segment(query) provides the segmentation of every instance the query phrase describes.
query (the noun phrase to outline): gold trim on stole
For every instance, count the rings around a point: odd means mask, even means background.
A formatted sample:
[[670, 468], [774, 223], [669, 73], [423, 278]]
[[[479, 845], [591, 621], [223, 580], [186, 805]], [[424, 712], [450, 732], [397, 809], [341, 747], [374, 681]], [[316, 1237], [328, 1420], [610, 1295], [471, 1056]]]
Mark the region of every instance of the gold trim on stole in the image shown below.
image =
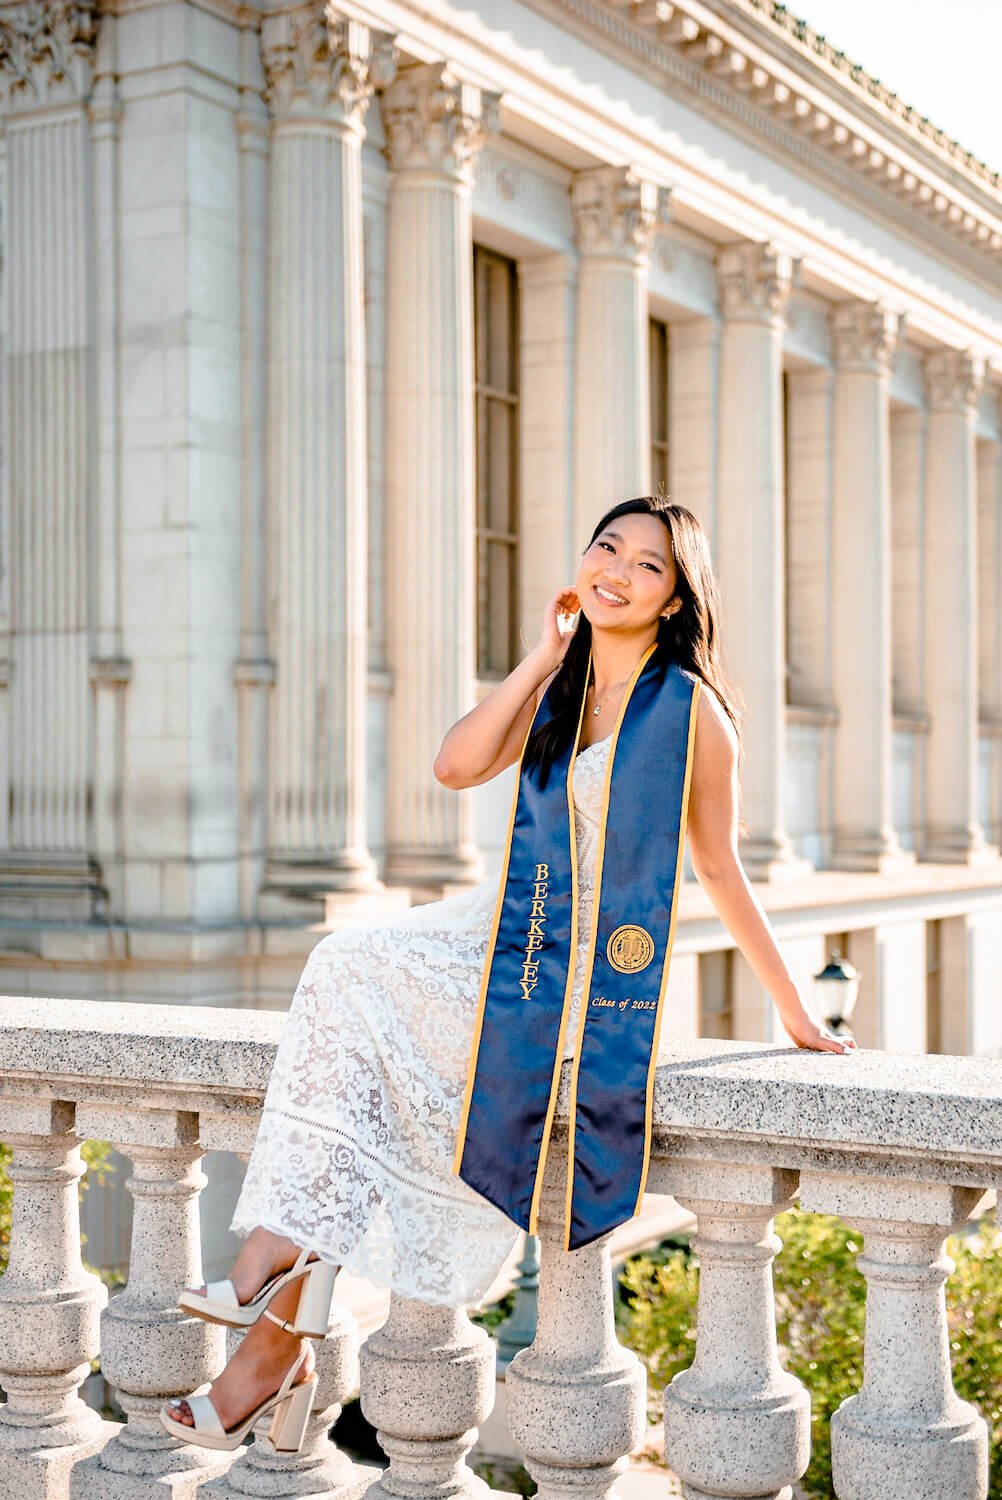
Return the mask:
[[585, 685], [572, 752], [566, 774], [566, 794], [568, 806], [572, 907], [568, 967], [550, 1092], [531, 1199], [528, 1232], [536, 1235], [538, 1228], [538, 1215], [545, 1167], [547, 1159], [562, 1070], [564, 1041], [572, 996], [578, 937], [578, 876], [576, 834], [574, 818], [573, 775], [587, 699], [587, 686], [592, 657], [590, 651], [585, 676]]
[[[460, 1174], [465, 1145], [479, 1053], [489, 980], [504, 901], [510, 860], [512, 837], [518, 802], [524, 752], [536, 718], [542, 705], [542, 697], [537, 705], [525, 737], [518, 761], [506, 836], [505, 851], [478, 998], [467, 1078], [452, 1168], [452, 1176]], [[573, 826], [571, 840], [573, 848]]]
[[686, 755], [686, 768], [683, 786], [676, 866], [669, 929], [663, 965], [646, 1090], [644, 1154], [634, 1216], [640, 1212], [648, 1175], [652, 1145], [652, 1124], [653, 1102], [660, 1034], [675, 933], [679, 890], [683, 871], [688, 809], [698, 704], [702, 682], [697, 676], [694, 683], [690, 707]]
[[[584, 1029], [588, 1011], [588, 1000], [593, 970], [601, 903], [602, 872], [605, 852], [607, 817], [616, 747], [622, 723], [633, 691], [645, 665], [657, 648], [656, 641], [646, 651], [629, 679], [611, 736], [611, 743], [604, 781], [602, 805], [599, 817], [599, 837], [596, 857], [594, 887], [595, 893], [587, 958], [582, 987], [580, 1007], [573, 1059], [569, 1099], [569, 1119], [564, 1238], [564, 1249], [569, 1250], [573, 1188], [576, 1099]], [[572, 951], [570, 959], [571, 977], [576, 966], [576, 953]]]

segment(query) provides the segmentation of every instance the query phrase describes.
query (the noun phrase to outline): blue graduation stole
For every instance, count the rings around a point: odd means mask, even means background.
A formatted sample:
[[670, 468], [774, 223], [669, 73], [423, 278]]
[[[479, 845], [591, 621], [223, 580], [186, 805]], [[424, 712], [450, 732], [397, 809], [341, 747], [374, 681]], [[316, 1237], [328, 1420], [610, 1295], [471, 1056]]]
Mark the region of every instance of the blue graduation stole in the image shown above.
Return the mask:
[[[572, 1062], [565, 1248], [577, 1250], [638, 1212], [650, 1162], [654, 1076], [683, 859], [699, 677], [664, 659], [650, 646], [627, 684], [612, 735], [605, 780], [588, 957]], [[546, 787], [540, 787], [539, 767], [519, 765], [498, 898], [485, 962], [453, 1171], [524, 1229], [536, 1233], [541, 1190], [558, 1094], [579, 938], [572, 776], [584, 712], [583, 696], [573, 743], [552, 762]], [[538, 707], [530, 733], [552, 717], [551, 687]]]

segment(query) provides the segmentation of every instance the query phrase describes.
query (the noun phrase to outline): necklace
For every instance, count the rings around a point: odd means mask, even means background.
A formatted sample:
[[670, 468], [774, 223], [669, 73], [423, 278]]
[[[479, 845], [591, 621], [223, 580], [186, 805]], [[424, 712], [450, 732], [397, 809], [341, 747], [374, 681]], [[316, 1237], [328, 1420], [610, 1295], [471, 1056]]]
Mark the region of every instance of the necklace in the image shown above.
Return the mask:
[[[600, 702], [597, 702], [592, 711], [593, 716], [597, 716], [615, 693], [621, 688], [625, 686], [629, 679], [629, 677], [614, 685]], [[594, 680], [591, 685], [594, 691]]]

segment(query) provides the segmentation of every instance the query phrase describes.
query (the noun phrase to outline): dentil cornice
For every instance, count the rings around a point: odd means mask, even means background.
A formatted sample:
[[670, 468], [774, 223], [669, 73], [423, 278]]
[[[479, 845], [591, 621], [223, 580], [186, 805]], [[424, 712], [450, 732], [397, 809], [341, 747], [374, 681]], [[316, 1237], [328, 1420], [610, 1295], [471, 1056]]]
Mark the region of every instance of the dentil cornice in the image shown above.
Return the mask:
[[742, 242], [724, 247], [717, 255], [716, 263], [720, 309], [726, 319], [774, 324], [784, 318], [793, 285], [794, 265], [792, 256], [769, 243]]
[[578, 172], [573, 180], [571, 196], [577, 244], [582, 254], [612, 256], [643, 264], [646, 260], [667, 193], [630, 166], [604, 166]]
[[392, 37], [342, 15], [333, 3], [324, 7], [323, 0], [312, 0], [307, 4], [264, 17], [261, 29], [261, 52], [266, 81], [265, 99], [275, 119], [323, 116], [360, 132], [373, 91], [392, 77], [395, 61]]
[[830, 312], [830, 325], [836, 364], [840, 369], [886, 374], [890, 371], [899, 334], [900, 315], [883, 304], [849, 300], [838, 305]]
[[975, 412], [985, 373], [984, 360], [969, 350], [944, 349], [935, 351], [926, 356], [924, 363], [927, 396], [931, 410], [968, 414]]
[[0, 13], [0, 89], [5, 107], [14, 109], [84, 100], [92, 81], [97, 27], [97, 0], [27, 0], [22, 4], [6, 7]]
[[447, 62], [410, 65], [402, 70], [381, 96], [381, 110], [387, 145], [386, 154], [392, 171], [433, 170], [471, 185], [473, 164], [487, 134], [499, 128], [500, 94], [485, 91], [457, 77]]

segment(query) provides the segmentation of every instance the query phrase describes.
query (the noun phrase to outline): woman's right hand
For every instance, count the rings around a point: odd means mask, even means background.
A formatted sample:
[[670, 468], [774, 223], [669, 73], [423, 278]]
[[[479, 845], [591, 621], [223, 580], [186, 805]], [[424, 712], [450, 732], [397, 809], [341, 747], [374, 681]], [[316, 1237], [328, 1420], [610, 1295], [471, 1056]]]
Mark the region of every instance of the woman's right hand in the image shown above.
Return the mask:
[[580, 602], [574, 588], [566, 588], [559, 591], [549, 602], [544, 613], [541, 637], [536, 650], [552, 663], [549, 670], [554, 671], [561, 663], [574, 633], [574, 628], [560, 629], [560, 620], [570, 621], [580, 614]]

